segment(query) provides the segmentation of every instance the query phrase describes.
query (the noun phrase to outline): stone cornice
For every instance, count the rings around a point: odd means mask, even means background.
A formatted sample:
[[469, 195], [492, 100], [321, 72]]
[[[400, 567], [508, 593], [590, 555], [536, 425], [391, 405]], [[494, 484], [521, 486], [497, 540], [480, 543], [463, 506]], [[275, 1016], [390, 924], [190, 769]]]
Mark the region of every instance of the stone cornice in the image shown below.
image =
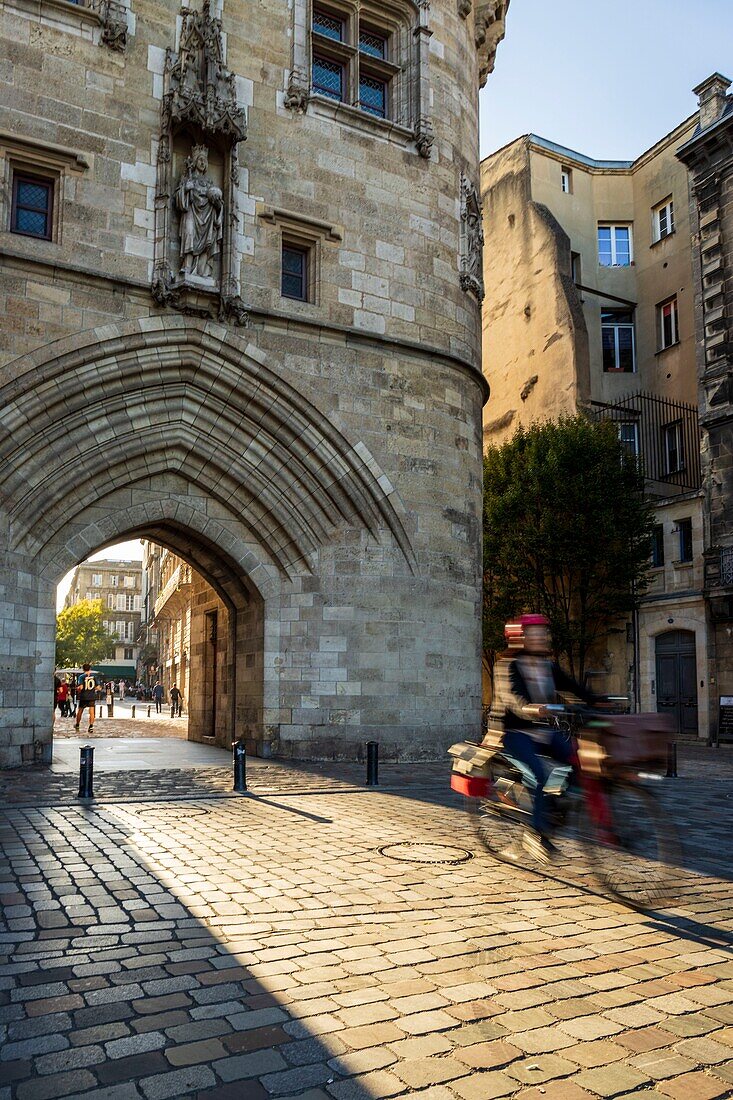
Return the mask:
[[509, 0], [474, 0], [475, 12], [475, 42], [478, 54], [479, 70], [479, 87], [484, 87], [489, 74], [493, 72], [497, 47], [505, 35], [505, 25], [506, 15], [509, 5]]

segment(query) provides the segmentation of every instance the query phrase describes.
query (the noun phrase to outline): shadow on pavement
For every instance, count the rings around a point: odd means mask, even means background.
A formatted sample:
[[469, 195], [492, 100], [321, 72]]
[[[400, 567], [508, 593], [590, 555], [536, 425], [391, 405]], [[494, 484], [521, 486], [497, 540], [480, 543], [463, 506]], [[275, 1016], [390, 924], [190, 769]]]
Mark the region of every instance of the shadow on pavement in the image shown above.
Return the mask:
[[[115, 806], [83, 806], [9, 811], [0, 831], [4, 858], [0, 866], [5, 918], [2, 940], [7, 975], [0, 1017], [7, 1029], [0, 1059], [0, 1079], [18, 1097], [50, 1098], [136, 1083], [140, 1091], [120, 1092], [120, 1096], [221, 1098], [282, 1096], [333, 1083], [333, 1096], [341, 1097], [338, 1056], [360, 1047], [362, 1037], [354, 1031], [351, 1046], [328, 1033], [344, 1023], [328, 1017], [328, 1009], [360, 1004], [361, 976], [341, 982], [342, 1004], [330, 999], [329, 971], [348, 979], [337, 955], [325, 956], [343, 945], [329, 933], [318, 956], [300, 938], [306, 928], [312, 940], [314, 921], [295, 897], [266, 901], [273, 892], [269, 879], [245, 835], [248, 808], [244, 802], [225, 804], [238, 829], [231, 845], [207, 846], [205, 834], [196, 841], [185, 823], [200, 825], [205, 807], [139, 807], [138, 813]], [[238, 881], [236, 847], [249, 847], [249, 882]], [[280, 810], [278, 831], [292, 831], [291, 809], [267, 803]], [[302, 820], [297, 829], [302, 843], [307, 844], [307, 824]], [[330, 820], [296, 810], [299, 816], [319, 823]], [[264, 861], [267, 846], [259, 843], [257, 855]], [[156, 862], [140, 849], [142, 839]]]

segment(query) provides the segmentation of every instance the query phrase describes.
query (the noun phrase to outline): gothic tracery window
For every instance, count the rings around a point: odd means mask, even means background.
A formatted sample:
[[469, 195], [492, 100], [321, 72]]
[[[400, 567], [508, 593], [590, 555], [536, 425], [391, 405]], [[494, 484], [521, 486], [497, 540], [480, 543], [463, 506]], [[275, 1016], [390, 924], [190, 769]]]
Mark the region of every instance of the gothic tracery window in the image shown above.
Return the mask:
[[429, 100], [429, 45], [428, 6], [414, 4], [412, 0], [359, 0], [294, 0], [293, 49], [292, 66], [285, 96], [285, 106], [303, 113], [311, 101], [322, 111], [332, 112], [342, 105], [341, 121], [380, 120], [391, 124], [391, 134], [399, 133], [402, 141], [414, 140], [419, 154], [429, 158], [433, 140], [427, 104]]
[[393, 19], [386, 19], [366, 7], [356, 7], [345, 4], [336, 6], [317, 4], [313, 9], [311, 32], [312, 63], [311, 93], [348, 104], [379, 118], [392, 119], [398, 115], [399, 106], [396, 100], [397, 82], [403, 71], [400, 63], [402, 26]]

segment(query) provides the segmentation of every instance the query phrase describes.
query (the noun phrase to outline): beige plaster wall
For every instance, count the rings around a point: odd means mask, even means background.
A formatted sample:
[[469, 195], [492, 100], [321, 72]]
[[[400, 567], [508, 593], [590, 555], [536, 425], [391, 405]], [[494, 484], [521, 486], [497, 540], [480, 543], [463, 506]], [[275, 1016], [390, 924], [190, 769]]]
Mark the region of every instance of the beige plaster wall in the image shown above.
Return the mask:
[[[693, 284], [691, 231], [689, 209], [689, 186], [687, 170], [674, 153], [693, 132], [694, 121], [676, 129], [654, 154], [643, 157], [633, 176], [635, 216], [637, 296], [637, 349], [640, 388], [697, 406], [697, 384], [695, 358], [694, 291]], [[656, 305], [673, 295], [677, 295], [680, 343], [659, 353]], [[675, 232], [661, 241], [653, 242], [652, 208], [670, 196], [674, 199]]]
[[484, 412], [484, 445], [502, 441], [520, 424], [574, 412], [580, 402], [588, 399], [589, 384], [587, 342], [581, 306], [570, 276], [570, 251], [567, 235], [546, 207], [532, 200], [529, 150], [522, 138], [482, 164], [482, 191], [485, 241], [484, 268], [486, 295], [483, 307], [483, 370], [493, 392]]

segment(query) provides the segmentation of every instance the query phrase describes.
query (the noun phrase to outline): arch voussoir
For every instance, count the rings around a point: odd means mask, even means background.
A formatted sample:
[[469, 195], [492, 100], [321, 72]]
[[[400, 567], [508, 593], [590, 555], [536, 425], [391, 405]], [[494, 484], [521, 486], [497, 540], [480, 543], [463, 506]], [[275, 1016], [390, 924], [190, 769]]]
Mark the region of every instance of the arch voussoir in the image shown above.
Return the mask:
[[[167, 342], [151, 349], [156, 364], [167, 358], [171, 378], [166, 383], [156, 369], [146, 372], [128, 346], [119, 352], [126, 368], [124, 372], [106, 347], [94, 361], [77, 364], [76, 384], [59, 388], [58, 376], [42, 378], [22, 412], [11, 413], [12, 433], [6, 433], [0, 447], [5, 475], [0, 478], [1, 494], [17, 500], [20, 480], [31, 493], [36, 506], [16, 504], [13, 516], [18, 539], [22, 541], [24, 521], [30, 533], [34, 517], [68, 496], [70, 480], [84, 470], [95, 480], [95, 493], [101, 497], [113, 491], [123, 471], [120, 459], [135, 458], [142, 449], [147, 459], [159, 449], [149, 444], [154, 435], [161, 436], [160, 446], [169, 450], [174, 440], [184, 454], [180, 466], [195, 480], [203, 480], [219, 499], [233, 499], [237, 485], [246, 487], [249, 498], [240, 514], [252, 515], [252, 499], [261, 500], [274, 517], [267, 533], [280, 552], [293, 540], [281, 537], [281, 530], [300, 531], [301, 544], [294, 557], [304, 561], [330, 529], [344, 521], [362, 523], [375, 538], [385, 518], [384, 496], [370, 470], [359, 460], [352, 446], [324, 434], [324, 424], [306, 416], [307, 404], [299, 394], [291, 405], [277, 400], [282, 384], [263, 385], [263, 365], [257, 362], [255, 379], [240, 364], [211, 362], [210, 348], [178, 347], [167, 332]], [[387, 524], [404, 550], [407, 542], [401, 522], [393, 511]], [[91, 401], [84, 397], [86, 376], [94, 377], [101, 396]], [[142, 387], [130, 397], [133, 360], [138, 364]], [[66, 434], [59, 435], [58, 422], [65, 424]], [[255, 508], [257, 522], [262, 522], [262, 512]], [[139, 334], [138, 342], [145, 345], [145, 334]]]

